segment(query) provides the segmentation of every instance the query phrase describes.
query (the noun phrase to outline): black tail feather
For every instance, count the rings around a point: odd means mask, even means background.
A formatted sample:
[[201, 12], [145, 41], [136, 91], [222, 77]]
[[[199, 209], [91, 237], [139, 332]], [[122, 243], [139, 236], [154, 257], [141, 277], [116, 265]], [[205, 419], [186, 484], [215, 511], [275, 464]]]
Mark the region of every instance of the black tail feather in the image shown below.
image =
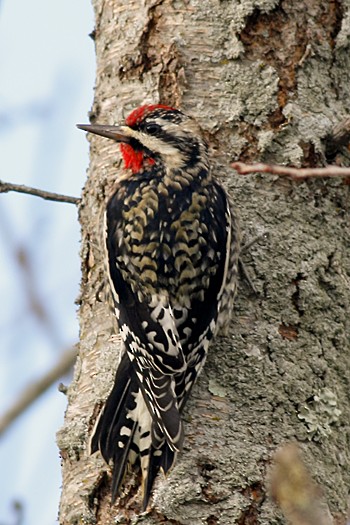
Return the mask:
[[119, 448], [115, 448], [115, 453], [113, 459], [114, 464], [112, 482], [112, 490], [111, 503], [114, 504], [117, 496], [118, 496], [119, 490], [124, 478], [130, 449], [136, 429], [137, 423], [135, 422], [130, 436], [127, 442], [125, 447], [123, 449]]
[[152, 445], [149, 454], [149, 462], [147, 476], [144, 481], [143, 492], [143, 499], [142, 506], [143, 510], [146, 510], [151, 494], [152, 489], [154, 481], [160, 469], [162, 469], [165, 475], [174, 464], [176, 460], [177, 453], [170, 449], [168, 443], [164, 441], [160, 448], [154, 448]]
[[134, 409], [136, 404], [135, 400], [135, 396], [139, 390], [139, 387], [130, 361], [126, 353], [122, 357], [118, 368], [113, 388], [107, 400], [104, 408], [100, 416], [91, 441], [91, 454], [99, 450], [107, 463], [113, 460], [112, 498], [112, 504], [115, 501], [121, 484], [123, 480], [131, 447], [137, 426], [137, 422], [127, 417], [130, 411]]
[[113, 388], [107, 400], [99, 418], [91, 440], [91, 454], [99, 450], [107, 463], [113, 458], [115, 442], [112, 438], [118, 436], [118, 431], [123, 420], [122, 416], [125, 412], [125, 403], [130, 396], [130, 392], [132, 387], [132, 367], [129, 358], [125, 352], [118, 367]]
[[[99, 450], [107, 463], [113, 462], [112, 489], [112, 505], [117, 498], [120, 487], [123, 482], [128, 463], [140, 463], [143, 479], [143, 509], [146, 509], [151, 493], [154, 481], [159, 471], [162, 470], [166, 474], [175, 462], [177, 454], [173, 444], [169, 445], [169, 436], [164, 435], [163, 422], [160, 418], [158, 420], [152, 419], [146, 407], [148, 403], [144, 401], [146, 397], [138, 380], [134, 367], [126, 353], [124, 353], [118, 368], [114, 385], [98, 420], [91, 441], [91, 454]], [[183, 436], [182, 422], [177, 420], [180, 416], [175, 403], [169, 413], [174, 412], [175, 422], [168, 421], [167, 429], [171, 429], [174, 434], [180, 430], [177, 446], [181, 448]]]

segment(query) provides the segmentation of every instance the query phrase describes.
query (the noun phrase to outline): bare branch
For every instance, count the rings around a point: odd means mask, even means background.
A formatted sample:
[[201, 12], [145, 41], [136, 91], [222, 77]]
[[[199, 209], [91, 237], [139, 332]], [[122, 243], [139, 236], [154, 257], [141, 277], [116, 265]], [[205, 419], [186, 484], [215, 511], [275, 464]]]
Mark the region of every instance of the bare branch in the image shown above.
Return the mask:
[[329, 512], [320, 495], [320, 490], [313, 481], [300, 456], [298, 447], [294, 444], [290, 444], [285, 446], [277, 452], [271, 478], [271, 489], [272, 495], [280, 507], [286, 518], [290, 521], [291, 525], [331, 525], [331, 520]]
[[328, 166], [324, 168], [296, 168], [278, 165], [273, 165], [261, 163], [250, 164], [246, 164], [242, 162], [235, 162], [231, 165], [238, 173], [243, 175], [257, 172], [264, 173], [275, 174], [281, 176], [286, 176], [291, 178], [294, 180], [300, 180], [312, 177], [343, 177], [345, 178], [350, 177], [350, 168], [334, 166]]
[[62, 354], [60, 358], [53, 368], [34, 383], [30, 385], [21, 393], [19, 397], [5, 414], [0, 419], [0, 435], [4, 432], [15, 419], [20, 415], [56, 381], [65, 374], [69, 372], [75, 361], [77, 353], [76, 347], [73, 347]]
[[48, 200], [60, 202], [71, 203], [76, 205], [80, 203], [81, 199], [76, 197], [68, 196], [51, 192], [45, 191], [40, 189], [34, 188], [27, 186], [4, 182], [0, 180], [0, 193], [6, 193], [11, 191], [28, 194], [40, 197], [46, 200]]
[[28, 250], [24, 245], [19, 245], [13, 250], [13, 254], [18, 265], [22, 279], [23, 284], [22, 289], [27, 299], [30, 311], [35, 317], [51, 341], [53, 346], [57, 348], [64, 348], [64, 344], [62, 340], [61, 332], [57, 329], [55, 321], [45, 303], [42, 299], [40, 291], [40, 287], [41, 281], [37, 277], [35, 269], [32, 264], [32, 259]]

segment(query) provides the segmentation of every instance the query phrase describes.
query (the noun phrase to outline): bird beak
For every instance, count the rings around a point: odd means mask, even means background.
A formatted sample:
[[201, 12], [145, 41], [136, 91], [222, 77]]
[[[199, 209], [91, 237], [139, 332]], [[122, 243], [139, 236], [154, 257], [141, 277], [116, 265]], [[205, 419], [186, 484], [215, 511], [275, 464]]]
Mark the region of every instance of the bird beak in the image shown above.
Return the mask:
[[120, 142], [129, 143], [131, 138], [130, 134], [128, 133], [131, 129], [126, 126], [121, 126], [99, 125], [82, 125], [78, 124], [76, 128], [95, 134]]

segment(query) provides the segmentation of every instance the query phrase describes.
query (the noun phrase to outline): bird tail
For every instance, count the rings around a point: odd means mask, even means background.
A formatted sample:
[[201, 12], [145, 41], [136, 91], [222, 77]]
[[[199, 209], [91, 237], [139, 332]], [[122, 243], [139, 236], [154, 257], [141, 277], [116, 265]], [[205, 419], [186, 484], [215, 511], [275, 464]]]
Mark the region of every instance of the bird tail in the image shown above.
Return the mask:
[[113, 388], [95, 425], [91, 440], [91, 453], [95, 453], [98, 449], [107, 463], [113, 462], [112, 489], [112, 503], [114, 503], [124, 479], [128, 465], [140, 465], [142, 474], [143, 500], [143, 510], [147, 507], [154, 481], [160, 469], [166, 474], [171, 467], [175, 463], [177, 452], [170, 447], [159, 427], [158, 423], [154, 421], [146, 405], [136, 373], [127, 353], [124, 353], [118, 368]]

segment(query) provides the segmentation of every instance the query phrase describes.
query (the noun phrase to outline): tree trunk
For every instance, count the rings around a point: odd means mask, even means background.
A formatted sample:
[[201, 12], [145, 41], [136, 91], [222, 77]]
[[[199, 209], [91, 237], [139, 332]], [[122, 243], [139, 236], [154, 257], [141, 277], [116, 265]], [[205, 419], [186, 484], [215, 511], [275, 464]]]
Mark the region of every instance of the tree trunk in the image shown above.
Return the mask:
[[[163, 103], [178, 107], [198, 120], [211, 147], [216, 172], [231, 194], [238, 209], [246, 243], [260, 236], [241, 256], [257, 291], [255, 295], [242, 279], [229, 334], [211, 344], [208, 360], [185, 412], [185, 446], [176, 466], [165, 480], [160, 474], [154, 488], [152, 504], [142, 519], [136, 517], [140, 509], [140, 495], [136, 493], [137, 480], [131, 480], [123, 497], [110, 507], [110, 474], [99, 455], [89, 456], [87, 445], [93, 422], [112, 385], [118, 357], [118, 344], [109, 339], [116, 329], [106, 301], [100, 221], [101, 210], [120, 167], [118, 148], [112, 141], [91, 137], [91, 162], [80, 211], [82, 230], [82, 279], [79, 315], [81, 330], [80, 354], [69, 393], [65, 425], [57, 437], [63, 460], [63, 488], [60, 512], [60, 524], [158, 523], [244, 525], [284, 523], [284, 519], [269, 497], [269, 471], [272, 455], [281, 443], [298, 441], [312, 475], [322, 487], [335, 524], [344, 524], [350, 480], [349, 298], [350, 280], [349, 187], [340, 180], [311, 180], [298, 183], [272, 176], [238, 176], [230, 167], [231, 160], [261, 161], [306, 166], [325, 164], [325, 137], [350, 111], [350, 4], [348, 0], [252, 0], [230, 1], [208, 0], [95, 0], [97, 73], [95, 100], [90, 117], [96, 123], [119, 123], [131, 109], [145, 103]], [[342, 151], [330, 160], [347, 166], [348, 152]]]

